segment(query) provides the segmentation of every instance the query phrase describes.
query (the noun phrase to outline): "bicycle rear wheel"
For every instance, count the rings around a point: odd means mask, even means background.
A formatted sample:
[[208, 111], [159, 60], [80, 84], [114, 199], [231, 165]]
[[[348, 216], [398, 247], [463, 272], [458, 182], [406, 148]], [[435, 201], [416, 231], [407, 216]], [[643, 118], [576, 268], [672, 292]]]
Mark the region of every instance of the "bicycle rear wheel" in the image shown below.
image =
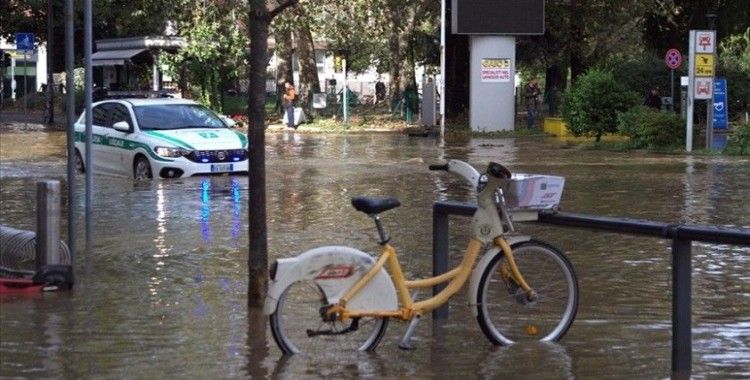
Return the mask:
[[561, 251], [541, 241], [532, 240], [512, 246], [514, 259], [524, 279], [537, 294], [533, 300], [528, 299], [526, 293], [513, 279], [502, 273], [508, 273], [508, 260], [501, 250], [490, 262], [482, 274], [477, 295], [478, 321], [483, 332], [492, 343], [498, 345], [506, 345], [521, 341], [539, 340], [544, 341], [556, 341], [566, 333], [575, 317], [578, 300], [578, 288], [577, 281], [572, 265]]
[[322, 308], [328, 304], [325, 295], [318, 285], [312, 280], [296, 281], [286, 288], [279, 300], [277, 309], [270, 317], [270, 323], [273, 336], [280, 349], [286, 354], [304, 354], [321, 356], [354, 351], [373, 351], [384, 335], [388, 322], [388, 318], [365, 317], [343, 321], [324, 321], [321, 312]]

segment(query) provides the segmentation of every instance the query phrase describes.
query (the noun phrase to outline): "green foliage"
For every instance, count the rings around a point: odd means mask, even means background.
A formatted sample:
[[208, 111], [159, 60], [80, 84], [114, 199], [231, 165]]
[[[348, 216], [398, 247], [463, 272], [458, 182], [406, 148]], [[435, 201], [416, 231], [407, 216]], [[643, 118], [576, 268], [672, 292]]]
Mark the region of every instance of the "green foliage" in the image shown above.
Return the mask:
[[733, 115], [742, 115], [750, 106], [750, 27], [742, 34], [738, 34], [729, 36], [720, 44], [719, 51], [720, 53], [717, 68], [717, 76], [724, 77], [727, 79], [728, 108], [730, 113], [730, 119]]
[[186, 68], [188, 77], [189, 81], [192, 85], [193, 94], [201, 102], [217, 111], [222, 113], [221, 92], [224, 84], [236, 79], [243, 73], [240, 69], [246, 67], [246, 49], [248, 45], [248, 37], [237, 27], [245, 22], [240, 17], [241, 13], [225, 4], [223, 8], [219, 3], [206, 2], [201, 6], [192, 5], [192, 17], [178, 24], [179, 33], [187, 39], [187, 46], [183, 48], [174, 56], [163, 55], [163, 59], [169, 67], [172, 75], [178, 78], [185, 73], [180, 69]]
[[636, 106], [628, 111], [618, 115], [618, 131], [622, 134], [630, 137], [630, 146], [636, 148], [658, 148], [684, 145], [685, 137], [685, 132], [684, 123], [678, 115], [672, 112], [657, 110], [644, 106]]
[[[671, 83], [670, 80], [670, 70], [666, 68], [663, 56], [661, 57], [654, 53], [645, 53], [640, 55], [631, 57], [625, 60], [615, 60], [603, 63], [602, 67], [615, 74], [616, 80], [629, 90], [638, 94], [643, 98], [653, 86], [658, 86], [661, 90], [661, 96], [669, 96]], [[679, 96], [679, 79], [681, 75], [687, 75], [687, 62], [683, 61], [682, 67], [675, 70], [675, 94]]]
[[724, 152], [731, 155], [750, 155], [750, 123], [745, 122], [734, 129], [725, 149]]
[[602, 135], [608, 133], [613, 133], [617, 131], [617, 113], [626, 111], [638, 102], [638, 95], [628, 90], [616, 81], [612, 73], [593, 69], [580, 77], [564, 96], [562, 111], [563, 117], [570, 131], [576, 136], [594, 136], [598, 142]]

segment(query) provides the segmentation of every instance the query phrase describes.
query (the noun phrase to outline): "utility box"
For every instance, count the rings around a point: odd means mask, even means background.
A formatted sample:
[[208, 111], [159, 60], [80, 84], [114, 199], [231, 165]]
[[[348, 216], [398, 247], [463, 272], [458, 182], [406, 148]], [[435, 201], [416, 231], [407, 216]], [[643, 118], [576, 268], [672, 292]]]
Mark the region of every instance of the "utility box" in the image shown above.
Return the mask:
[[433, 127], [437, 125], [436, 119], [436, 87], [433, 78], [429, 77], [422, 83], [422, 92], [421, 115], [421, 125], [428, 127]]

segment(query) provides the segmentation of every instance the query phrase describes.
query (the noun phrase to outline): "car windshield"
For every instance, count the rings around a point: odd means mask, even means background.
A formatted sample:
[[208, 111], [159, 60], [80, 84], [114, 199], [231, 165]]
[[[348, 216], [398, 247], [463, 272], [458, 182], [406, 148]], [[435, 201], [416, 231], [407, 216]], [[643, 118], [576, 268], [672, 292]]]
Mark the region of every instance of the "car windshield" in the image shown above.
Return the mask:
[[201, 105], [195, 104], [162, 104], [160, 105], [148, 105], [134, 106], [133, 109], [139, 126], [141, 130], [164, 130], [194, 128], [227, 128], [226, 124], [211, 110]]

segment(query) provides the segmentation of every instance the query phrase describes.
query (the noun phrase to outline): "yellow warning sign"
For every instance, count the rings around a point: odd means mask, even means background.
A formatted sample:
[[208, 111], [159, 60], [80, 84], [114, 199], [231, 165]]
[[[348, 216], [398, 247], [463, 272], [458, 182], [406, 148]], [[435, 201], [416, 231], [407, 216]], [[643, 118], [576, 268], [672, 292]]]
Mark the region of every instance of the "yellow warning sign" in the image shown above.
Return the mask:
[[695, 54], [695, 76], [711, 77], [714, 76], [714, 54]]

